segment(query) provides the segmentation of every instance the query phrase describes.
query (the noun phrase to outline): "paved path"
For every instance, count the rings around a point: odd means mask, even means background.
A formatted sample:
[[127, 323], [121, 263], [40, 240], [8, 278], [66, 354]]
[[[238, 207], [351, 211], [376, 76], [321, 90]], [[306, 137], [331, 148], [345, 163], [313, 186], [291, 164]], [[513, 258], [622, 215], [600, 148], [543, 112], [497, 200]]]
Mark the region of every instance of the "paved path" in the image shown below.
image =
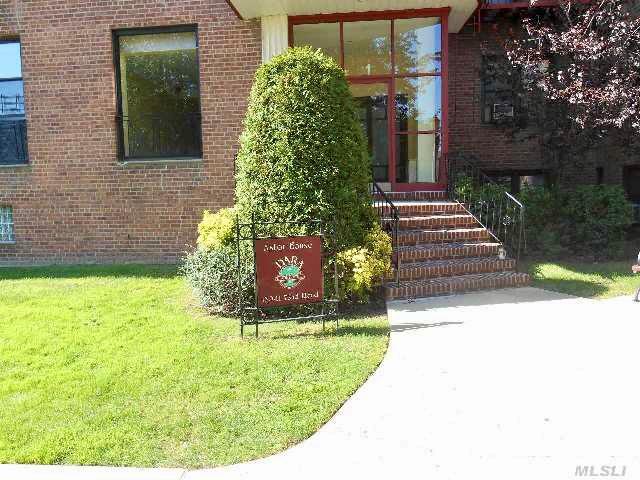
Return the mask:
[[373, 479], [382, 478], [452, 480], [532, 480], [575, 479], [578, 466], [595, 468], [592, 473], [612, 472], [611, 466], [626, 479], [640, 479], [640, 305], [626, 298], [603, 301], [578, 299], [531, 288], [525, 288], [388, 304], [392, 332], [389, 350], [380, 368], [317, 435], [280, 454], [245, 464], [202, 471], [94, 469], [90, 471], [58, 468], [39, 471], [30, 467], [0, 467], [0, 478], [86, 479], [173, 479], [192, 480], [225, 479]]

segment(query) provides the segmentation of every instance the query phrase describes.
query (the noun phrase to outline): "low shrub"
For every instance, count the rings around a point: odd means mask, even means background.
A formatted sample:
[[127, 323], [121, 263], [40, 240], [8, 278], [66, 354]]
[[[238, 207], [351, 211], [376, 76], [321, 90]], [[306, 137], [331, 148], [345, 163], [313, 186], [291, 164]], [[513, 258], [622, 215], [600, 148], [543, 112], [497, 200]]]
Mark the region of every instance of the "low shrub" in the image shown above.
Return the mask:
[[582, 186], [571, 191], [566, 195], [566, 199], [563, 203], [563, 225], [564, 237], [574, 249], [575, 253], [587, 256], [596, 256], [613, 257], [618, 256], [622, 253], [626, 231], [632, 223], [632, 206], [627, 200], [623, 188], [619, 186], [599, 185], [597, 186]]
[[[237, 311], [238, 305], [238, 281], [237, 254], [234, 246], [226, 246], [208, 250], [197, 248], [185, 255], [182, 266], [182, 274], [186, 277], [202, 306], [211, 312], [221, 314], [231, 314]], [[254, 299], [253, 285], [253, 265], [245, 264], [241, 270], [242, 282], [244, 289], [240, 296], [243, 304], [248, 306]], [[245, 255], [243, 258], [250, 258]]]
[[364, 246], [350, 249], [339, 253], [337, 257], [340, 278], [342, 299], [348, 299], [360, 302], [367, 302], [375, 287], [381, 283], [391, 270], [392, 245], [390, 237], [381, 228], [377, 223], [366, 236]]
[[236, 212], [234, 208], [224, 208], [215, 213], [208, 210], [204, 211], [203, 218], [198, 227], [198, 235], [197, 244], [199, 248], [206, 250], [215, 250], [231, 244], [234, 238], [236, 222]]
[[[552, 188], [525, 186], [518, 196], [525, 207], [525, 223], [526, 253], [531, 256], [554, 258], [569, 255], [593, 258], [609, 258], [617, 256], [622, 252], [625, 235], [632, 221], [632, 206], [626, 199], [623, 188], [619, 186], [601, 185], [588, 185], [574, 188]], [[492, 201], [505, 193], [506, 189], [498, 185], [475, 186], [470, 176], [460, 175], [456, 180], [455, 186], [457, 194], [471, 204], [479, 200]]]

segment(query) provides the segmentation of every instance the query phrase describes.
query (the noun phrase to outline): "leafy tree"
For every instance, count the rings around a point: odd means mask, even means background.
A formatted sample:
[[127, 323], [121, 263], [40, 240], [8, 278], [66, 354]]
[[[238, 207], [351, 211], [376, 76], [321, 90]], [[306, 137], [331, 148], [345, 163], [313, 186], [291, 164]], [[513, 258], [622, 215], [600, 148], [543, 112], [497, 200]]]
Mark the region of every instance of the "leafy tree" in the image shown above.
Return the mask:
[[524, 73], [528, 89], [539, 89], [548, 100], [566, 105], [571, 118], [580, 128], [605, 130], [629, 128], [640, 134], [640, 15], [640, 3], [636, 0], [600, 0], [596, 2], [579, 2], [575, 0], [563, 0], [552, 18], [536, 16], [523, 19], [527, 38], [508, 42], [506, 46], [509, 60]]
[[638, 150], [637, 135], [640, 131], [640, 24], [638, 0], [600, 0], [596, 2], [583, 2], [575, 0], [562, 0], [558, 8], [526, 10], [518, 19], [518, 27], [512, 27], [499, 43], [498, 49], [490, 52], [498, 59], [488, 75], [496, 82], [509, 85], [516, 104], [520, 106], [520, 110], [513, 121], [504, 123], [502, 127], [517, 139], [536, 139], [540, 142], [544, 159], [559, 175], [569, 162], [577, 162], [589, 150], [598, 146], [613, 145], [633, 150]]

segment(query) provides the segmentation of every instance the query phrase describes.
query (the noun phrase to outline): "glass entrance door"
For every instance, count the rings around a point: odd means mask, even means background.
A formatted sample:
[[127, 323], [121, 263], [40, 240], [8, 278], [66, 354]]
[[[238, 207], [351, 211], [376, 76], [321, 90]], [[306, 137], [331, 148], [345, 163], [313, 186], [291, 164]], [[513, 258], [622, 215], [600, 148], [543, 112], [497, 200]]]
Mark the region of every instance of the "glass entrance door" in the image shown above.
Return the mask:
[[415, 17], [420, 12], [398, 11], [382, 14], [340, 14], [323, 16], [319, 18], [290, 17], [291, 44], [320, 48], [343, 67], [358, 105], [359, 114], [366, 136], [375, 180], [394, 190], [438, 190], [446, 187], [447, 127], [447, 49], [448, 22], [446, 12], [434, 10]]
[[365, 136], [371, 161], [373, 177], [376, 182], [386, 183], [391, 181], [389, 172], [391, 153], [389, 116], [390, 110], [389, 100], [390, 96], [390, 82], [365, 82], [363, 83], [351, 83], [350, 90], [356, 101], [358, 114]]

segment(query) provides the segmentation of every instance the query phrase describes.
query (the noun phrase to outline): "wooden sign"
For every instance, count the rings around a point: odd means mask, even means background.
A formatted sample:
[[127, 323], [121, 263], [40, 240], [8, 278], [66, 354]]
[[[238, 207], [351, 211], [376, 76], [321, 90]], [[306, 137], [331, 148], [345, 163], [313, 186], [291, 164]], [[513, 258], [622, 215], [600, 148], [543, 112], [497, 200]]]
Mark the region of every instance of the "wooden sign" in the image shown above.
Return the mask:
[[294, 237], [263, 239], [258, 239], [254, 242], [256, 266], [257, 302], [259, 307], [274, 307], [318, 303], [324, 301], [322, 261], [322, 236], [295, 236]]

